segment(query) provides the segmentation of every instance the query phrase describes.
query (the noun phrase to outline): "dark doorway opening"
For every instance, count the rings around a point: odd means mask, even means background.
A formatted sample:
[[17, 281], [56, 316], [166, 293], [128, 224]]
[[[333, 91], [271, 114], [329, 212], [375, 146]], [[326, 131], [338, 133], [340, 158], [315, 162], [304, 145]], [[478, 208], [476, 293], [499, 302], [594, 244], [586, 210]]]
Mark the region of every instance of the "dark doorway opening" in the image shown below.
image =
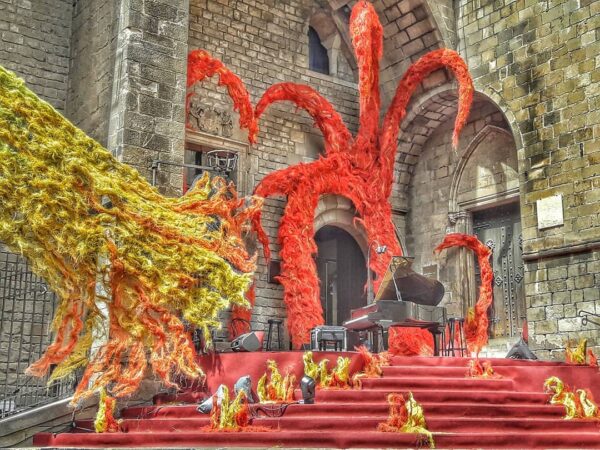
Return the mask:
[[350, 310], [366, 306], [366, 293], [364, 289], [367, 277], [366, 264], [362, 251], [353, 237], [348, 233], [340, 228], [328, 225], [320, 229], [315, 236], [318, 249], [318, 254], [316, 260], [320, 284], [321, 303], [323, 308], [325, 324], [330, 325], [340, 325], [350, 318]]
[[[524, 266], [522, 258], [522, 236], [519, 204], [516, 202], [505, 205], [498, 206], [473, 213], [473, 229], [479, 240], [492, 249], [492, 256], [491, 261], [494, 275], [493, 286], [494, 301], [489, 311], [490, 327], [490, 338], [511, 337], [520, 335], [526, 315], [524, 299]], [[476, 281], [478, 287], [480, 282], [479, 267], [476, 263]]]

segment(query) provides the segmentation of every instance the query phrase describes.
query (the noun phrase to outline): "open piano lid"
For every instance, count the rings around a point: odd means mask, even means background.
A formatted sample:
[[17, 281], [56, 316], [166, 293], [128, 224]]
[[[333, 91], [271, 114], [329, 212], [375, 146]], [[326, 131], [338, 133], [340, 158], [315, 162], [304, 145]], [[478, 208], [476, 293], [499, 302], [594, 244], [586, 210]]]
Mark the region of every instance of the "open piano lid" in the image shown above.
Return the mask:
[[[375, 301], [382, 300], [400, 300], [413, 302], [421, 305], [436, 306], [440, 303], [445, 291], [443, 285], [438, 281], [424, 276], [415, 272], [411, 268], [413, 258], [398, 256], [394, 256], [391, 260], [375, 297]], [[401, 298], [398, 298], [396, 291], [396, 286], [400, 294]]]

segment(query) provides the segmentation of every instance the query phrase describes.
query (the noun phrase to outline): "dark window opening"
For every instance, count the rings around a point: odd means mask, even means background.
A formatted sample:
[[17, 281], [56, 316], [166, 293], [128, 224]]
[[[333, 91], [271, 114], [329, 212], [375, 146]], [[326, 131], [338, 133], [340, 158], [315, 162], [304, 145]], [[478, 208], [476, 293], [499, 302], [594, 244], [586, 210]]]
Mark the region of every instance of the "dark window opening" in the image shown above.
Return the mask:
[[324, 74], [329, 75], [329, 59], [327, 49], [323, 46], [317, 33], [313, 27], [309, 27], [308, 35], [309, 39], [309, 69]]
[[234, 164], [234, 169], [230, 171], [224, 171], [214, 167], [214, 162], [210, 162], [208, 152], [216, 150], [210, 147], [187, 142], [184, 156], [184, 162], [183, 193], [187, 192], [204, 174], [205, 172], [209, 172], [211, 176], [219, 176], [223, 178], [227, 181], [232, 181], [237, 185], [237, 170]]

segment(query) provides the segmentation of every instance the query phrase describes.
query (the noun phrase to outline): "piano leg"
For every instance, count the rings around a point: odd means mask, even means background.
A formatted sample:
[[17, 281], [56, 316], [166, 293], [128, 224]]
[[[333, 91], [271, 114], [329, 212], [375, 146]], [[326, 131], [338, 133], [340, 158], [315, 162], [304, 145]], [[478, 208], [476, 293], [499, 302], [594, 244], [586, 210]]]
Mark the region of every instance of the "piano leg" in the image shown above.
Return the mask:
[[434, 325], [436, 326], [430, 327], [428, 329], [431, 333], [433, 337], [434, 351], [434, 356], [440, 356], [439, 352], [441, 340], [442, 340], [442, 330], [439, 325]]

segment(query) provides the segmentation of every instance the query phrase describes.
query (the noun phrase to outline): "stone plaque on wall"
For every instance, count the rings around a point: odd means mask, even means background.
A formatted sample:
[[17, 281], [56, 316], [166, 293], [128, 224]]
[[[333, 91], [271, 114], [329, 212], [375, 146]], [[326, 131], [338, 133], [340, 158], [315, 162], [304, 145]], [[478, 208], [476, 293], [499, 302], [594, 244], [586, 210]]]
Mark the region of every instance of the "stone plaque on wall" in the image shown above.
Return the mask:
[[563, 211], [562, 195], [557, 195], [549, 197], [543, 199], [537, 200], [536, 204], [538, 224], [538, 230], [540, 230], [557, 226], [561, 226], [564, 224]]
[[232, 136], [233, 132], [233, 118], [231, 113], [205, 101], [198, 95], [194, 93], [189, 101], [189, 108], [187, 122], [190, 127], [194, 130], [200, 131], [228, 138]]

